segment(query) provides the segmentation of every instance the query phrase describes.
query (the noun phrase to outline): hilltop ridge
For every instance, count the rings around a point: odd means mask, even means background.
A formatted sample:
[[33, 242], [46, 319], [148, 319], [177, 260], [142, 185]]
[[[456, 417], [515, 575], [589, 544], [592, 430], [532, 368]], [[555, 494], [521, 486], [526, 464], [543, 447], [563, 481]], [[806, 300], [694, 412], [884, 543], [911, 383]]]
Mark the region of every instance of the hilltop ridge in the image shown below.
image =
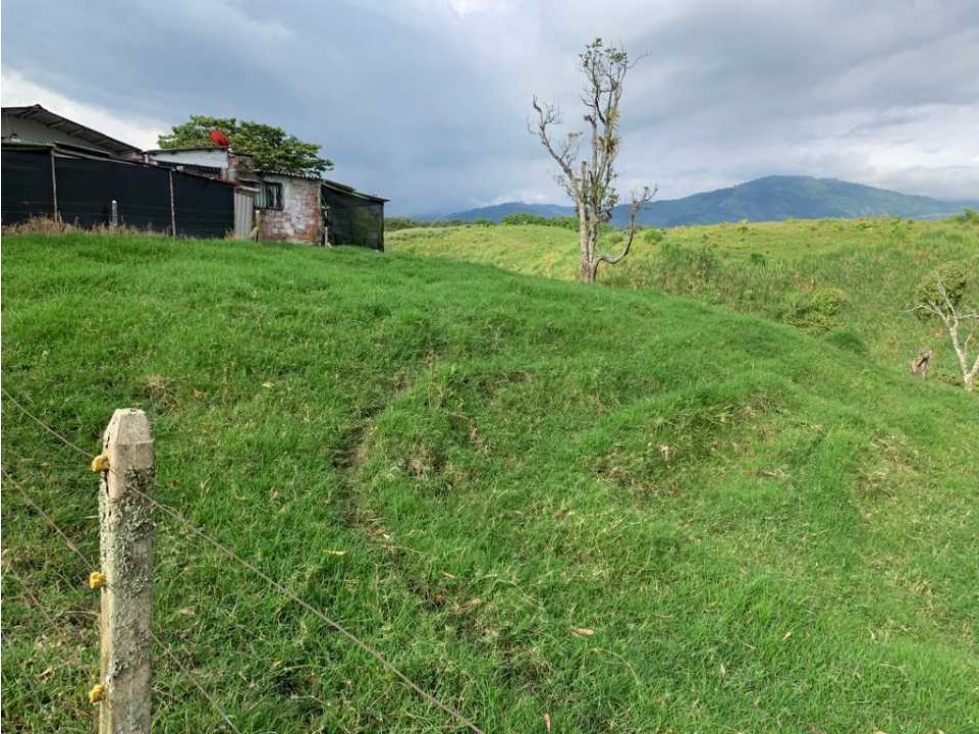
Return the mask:
[[[979, 207], [979, 201], [950, 201], [899, 192], [836, 179], [786, 175], [772, 175], [759, 178], [737, 185], [670, 200], [656, 200], [637, 218], [640, 224], [650, 226], [672, 226], [734, 222], [744, 219], [751, 221], [778, 221], [790, 219], [854, 218], [873, 216], [894, 216], [929, 219], [958, 214], [964, 207]], [[538, 214], [546, 217], [575, 215], [574, 207], [567, 205], [509, 202], [490, 206], [475, 208], [438, 217], [426, 218], [468, 221], [487, 219], [498, 222], [507, 215], [524, 212]], [[613, 223], [620, 226], [628, 222], [628, 205], [621, 205], [614, 210]]]

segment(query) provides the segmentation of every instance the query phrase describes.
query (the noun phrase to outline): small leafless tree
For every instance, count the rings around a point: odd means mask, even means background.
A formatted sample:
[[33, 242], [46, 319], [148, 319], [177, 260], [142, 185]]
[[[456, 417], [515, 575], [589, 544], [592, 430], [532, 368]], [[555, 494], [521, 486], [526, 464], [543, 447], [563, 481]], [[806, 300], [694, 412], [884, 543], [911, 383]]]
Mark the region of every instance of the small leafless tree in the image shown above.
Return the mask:
[[561, 169], [555, 178], [575, 203], [578, 216], [582, 282], [594, 283], [598, 269], [603, 262], [613, 266], [629, 254], [636, 232], [636, 216], [656, 194], [655, 187], [645, 186], [632, 193], [629, 225], [623, 249], [616, 255], [598, 253], [598, 242], [601, 225], [611, 220], [613, 210], [620, 200], [614, 185], [616, 179], [615, 164], [619, 151], [620, 105], [626, 73], [633, 66], [624, 50], [610, 46], [606, 47], [601, 39], [595, 39], [579, 57], [579, 64], [585, 80], [582, 100], [586, 108], [584, 119], [590, 126], [590, 150], [579, 162], [578, 152], [583, 136], [582, 132], [572, 132], [559, 142], [553, 138], [553, 128], [562, 121], [557, 105], [540, 102], [535, 95], [533, 105], [536, 116], [529, 127]]
[[936, 317], [941, 321], [948, 333], [960, 367], [964, 386], [967, 391], [973, 391], [979, 374], [979, 353], [972, 362], [969, 352], [971, 343], [976, 334], [979, 323], [979, 311], [966, 307], [963, 303], [968, 280], [966, 266], [962, 263], [947, 263], [926, 276], [916, 290], [915, 299], [911, 311], [924, 318]]

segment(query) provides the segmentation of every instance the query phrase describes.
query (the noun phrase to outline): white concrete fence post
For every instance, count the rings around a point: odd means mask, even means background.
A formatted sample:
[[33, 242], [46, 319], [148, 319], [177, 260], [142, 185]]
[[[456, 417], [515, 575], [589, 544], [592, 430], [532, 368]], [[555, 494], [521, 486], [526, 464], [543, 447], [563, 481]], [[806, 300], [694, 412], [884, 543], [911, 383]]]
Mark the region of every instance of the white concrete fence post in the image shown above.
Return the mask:
[[114, 413], [103, 436], [103, 453], [93, 461], [93, 468], [100, 472], [99, 508], [100, 512], [101, 600], [100, 626], [101, 630], [99, 734], [149, 734], [151, 723], [151, 685], [153, 534], [152, 503], [149, 498], [154, 482], [154, 440], [149, 422], [144, 412], [137, 409], [118, 409]]

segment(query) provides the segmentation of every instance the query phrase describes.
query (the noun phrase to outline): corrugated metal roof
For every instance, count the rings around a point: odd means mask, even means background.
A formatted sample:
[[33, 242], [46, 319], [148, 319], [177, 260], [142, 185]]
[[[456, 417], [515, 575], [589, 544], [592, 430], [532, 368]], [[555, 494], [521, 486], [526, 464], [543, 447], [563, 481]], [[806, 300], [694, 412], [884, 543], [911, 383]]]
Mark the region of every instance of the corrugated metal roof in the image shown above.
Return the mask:
[[203, 151], [218, 150], [229, 151], [229, 148], [215, 145], [207, 145], [203, 146], [197, 146], [177, 147], [152, 149], [144, 151], [146, 154], [161, 153], [190, 152], [191, 151]]
[[219, 177], [225, 169], [219, 166], [211, 166], [200, 164], [188, 163], [173, 161], [164, 161], [156, 159], [150, 159], [150, 165], [182, 171], [196, 172], [202, 175], [214, 177]]
[[296, 173], [279, 170], [261, 169], [257, 169], [253, 172], [259, 175], [271, 175], [294, 178], [298, 178], [317, 181], [321, 180], [319, 174], [314, 174]]
[[33, 105], [20, 107], [2, 107], [3, 116], [24, 119], [30, 119], [49, 128], [55, 129], [78, 138], [98, 147], [108, 150], [117, 155], [132, 153], [139, 153], [140, 149], [116, 139], [50, 111], [40, 105]]
[[353, 187], [326, 179], [321, 179], [323, 186], [345, 194], [379, 202], [388, 202], [389, 199], [357, 191]]

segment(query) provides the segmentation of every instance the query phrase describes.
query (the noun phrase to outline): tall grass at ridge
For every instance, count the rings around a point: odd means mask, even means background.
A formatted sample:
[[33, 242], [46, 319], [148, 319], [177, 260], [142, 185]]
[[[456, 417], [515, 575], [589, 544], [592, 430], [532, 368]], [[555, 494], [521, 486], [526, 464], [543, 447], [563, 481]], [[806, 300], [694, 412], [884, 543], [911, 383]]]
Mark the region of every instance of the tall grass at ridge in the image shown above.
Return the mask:
[[[949, 260], [967, 260], [979, 264], [979, 226], [966, 217], [960, 221], [930, 222], [897, 219], [829, 220], [732, 224], [641, 231], [630, 257], [617, 266], [600, 271], [599, 281], [609, 286], [655, 290], [720, 305], [774, 321], [791, 324], [879, 363], [902, 371], [921, 348], [931, 348], [937, 355], [931, 377], [956, 385], [961, 379], [944, 329], [921, 323], [906, 313], [918, 281], [930, 268]], [[454, 258], [491, 264], [519, 272], [573, 280], [577, 273], [577, 242], [573, 231], [529, 226], [399, 232], [388, 239], [393, 250]], [[614, 249], [622, 232], [610, 232], [609, 248]]]

